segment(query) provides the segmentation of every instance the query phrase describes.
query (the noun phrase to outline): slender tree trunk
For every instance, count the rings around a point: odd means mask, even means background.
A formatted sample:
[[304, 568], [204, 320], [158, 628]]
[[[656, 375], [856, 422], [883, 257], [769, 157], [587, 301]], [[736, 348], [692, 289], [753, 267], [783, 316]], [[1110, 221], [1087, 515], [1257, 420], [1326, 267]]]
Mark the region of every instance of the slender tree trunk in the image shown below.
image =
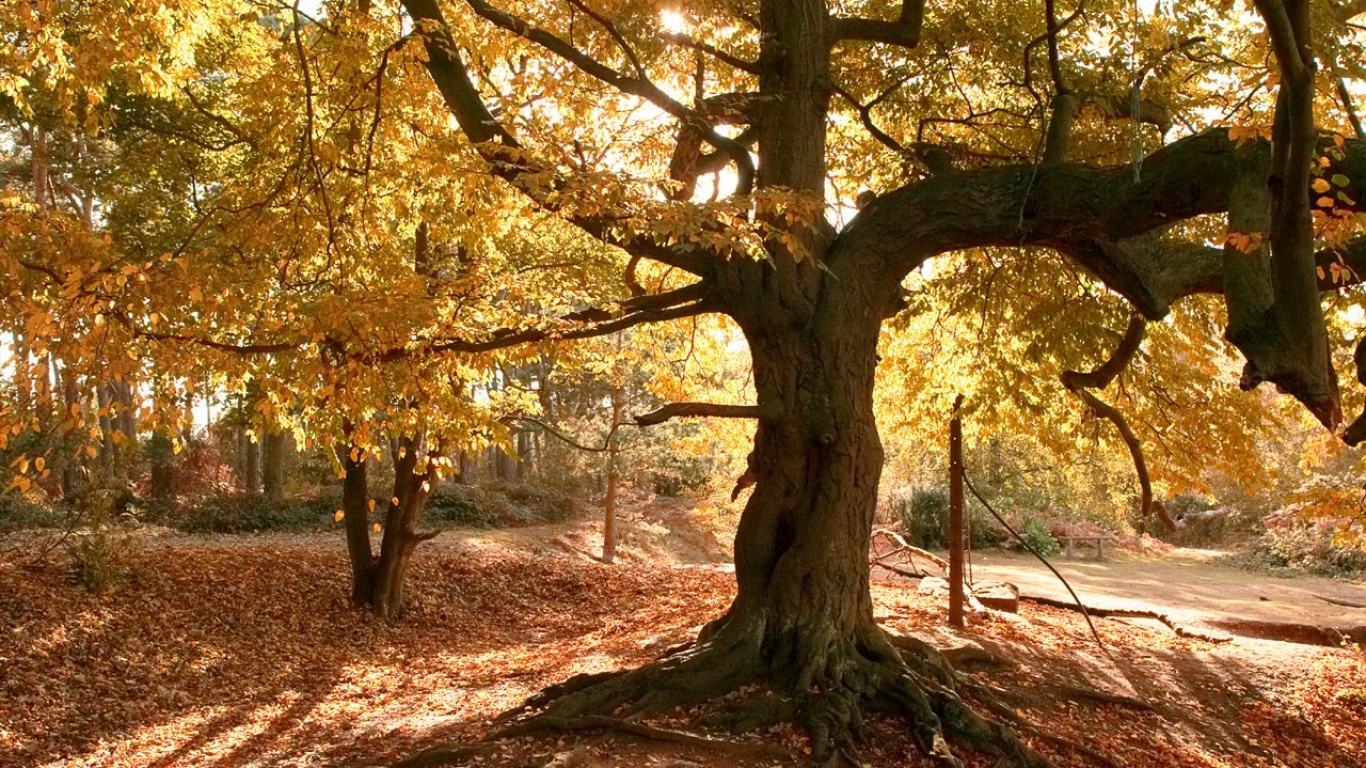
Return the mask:
[[158, 430], [151, 435], [147, 442], [147, 456], [150, 466], [150, 493], [152, 501], [159, 506], [166, 506], [173, 500], [175, 491], [171, 469], [171, 463], [173, 452], [171, 441], [164, 431]]
[[63, 414], [60, 420], [61, 434], [56, 441], [56, 458], [59, 469], [57, 473], [62, 479], [62, 493], [67, 500], [75, 499], [81, 484], [81, 466], [75, 454], [78, 415], [82, 409], [82, 399], [79, 385], [74, 372], [70, 368], [69, 364], [64, 364], [59, 375], [63, 397]]
[[27, 336], [24, 330], [22, 319], [16, 319], [12, 332], [14, 347], [13, 357], [14, 363], [14, 380], [16, 408], [22, 417], [31, 418], [31, 412], [34, 388], [33, 373]]
[[608, 440], [606, 467], [606, 488], [604, 504], [604, 533], [602, 553], [602, 561], [609, 564], [614, 562], [615, 553], [618, 537], [617, 509], [619, 478], [619, 443], [615, 427], [620, 421], [625, 402], [625, 393], [621, 387], [613, 387], [611, 395], [611, 422], [613, 430]]
[[260, 491], [261, 487], [260, 479], [261, 475], [260, 469], [261, 463], [261, 444], [251, 432], [244, 432], [243, 444], [244, 460], [243, 489], [245, 493], [254, 495]]
[[100, 467], [105, 482], [112, 482], [116, 470], [117, 458], [117, 450], [114, 434], [114, 420], [112, 414], [112, 400], [109, 383], [104, 381], [96, 381], [94, 385], [98, 410], [98, 422], [101, 436]]
[[285, 464], [290, 445], [290, 436], [282, 430], [277, 429], [266, 433], [261, 444], [261, 460], [262, 482], [265, 496], [272, 501], [280, 501], [283, 497]]
[[950, 505], [948, 526], [950, 595], [948, 625], [960, 629], [964, 627], [964, 595], [965, 524], [964, 475], [962, 451], [962, 423], [959, 411], [962, 401], [960, 394], [955, 402], [950, 427]]

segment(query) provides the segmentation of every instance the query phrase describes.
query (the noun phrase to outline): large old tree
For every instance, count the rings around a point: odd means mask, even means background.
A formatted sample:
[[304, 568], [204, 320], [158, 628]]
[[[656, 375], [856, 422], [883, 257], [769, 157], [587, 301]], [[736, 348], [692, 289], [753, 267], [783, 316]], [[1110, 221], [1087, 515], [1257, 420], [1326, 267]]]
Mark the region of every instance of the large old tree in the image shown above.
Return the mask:
[[[1366, 150], [1351, 102], [1361, 89], [1360, 2], [1294, 1], [1143, 3], [1122, 0], [1034, 1], [690, 0], [673, 7], [638, 0], [362, 0], [358, 2], [206, 4], [253, 45], [170, 46], [149, 71], [141, 54], [196, 26], [198, 4], [135, 3], [147, 16], [56, 11], [51, 40], [28, 38], [28, 4], [13, 16], [4, 60], [34, 58], [27, 80], [0, 79], [8, 99], [111, 56], [141, 88], [158, 95], [182, 75], [185, 106], [240, 159], [204, 188], [218, 195], [175, 242], [140, 253], [153, 271], [164, 246], [183, 261], [219, 249], [223, 268], [200, 273], [205, 299], [116, 303], [122, 255], [97, 272], [108, 286], [17, 261], [13, 269], [88, 298], [98, 331], [275, 361], [280, 402], [304, 388], [302, 412], [349, 409], [358, 420], [379, 407], [416, 413], [450, 402], [408, 392], [398, 410], [387, 380], [364, 373], [392, 364], [416, 381], [458, 382], [477, 373], [438, 364], [548, 340], [599, 337], [639, 324], [720, 312], [734, 319], [750, 344], [757, 404], [678, 403], [638, 418], [644, 424], [680, 415], [752, 418], [758, 426], [742, 485], [753, 485], [736, 534], [736, 601], [687, 649], [630, 672], [571, 680], [528, 703], [527, 718], [658, 711], [762, 681], [776, 693], [740, 719], [797, 718], [811, 730], [818, 757], [852, 756], [862, 710], [873, 706], [903, 711], [928, 756], [956, 765], [947, 741], [998, 752], [1020, 766], [1045, 764], [1000, 725], [976, 714], [955, 694], [956, 676], [932, 649], [889, 635], [874, 623], [866, 556], [883, 457], [872, 405], [882, 326], [908, 303], [906, 277], [939, 256], [989, 249], [1058, 252], [1151, 322], [1194, 293], [1225, 296], [1228, 340], [1245, 356], [1244, 388], [1271, 381], [1333, 429], [1343, 418], [1319, 294], [1354, 282], [1366, 248], [1354, 235]], [[551, 242], [566, 226], [621, 253], [622, 280], [594, 295], [568, 278], [515, 305], [522, 272], [489, 284], [461, 240], [507, 215]], [[447, 269], [417, 269], [430, 224]], [[1067, 385], [1082, 394], [1115, 378], [1111, 365]], [[204, 99], [235, 87], [236, 123]], [[159, 113], [125, 109], [108, 120], [163, 125]], [[77, 49], [72, 41], [103, 23], [111, 29]], [[537, 270], [580, 257], [548, 252]], [[407, 436], [426, 428], [414, 415]]]
[[[686, 24], [663, 34], [648, 8], [626, 5], [404, 1], [426, 44], [427, 68], [447, 106], [494, 173], [584, 230], [640, 260], [651, 260], [696, 277], [689, 285], [628, 300], [617, 323], [716, 311], [734, 317], [750, 344], [757, 395], [753, 409], [680, 403], [673, 415], [749, 416], [759, 421], [748, 474], [754, 485], [736, 536], [737, 599], [689, 649], [635, 671], [572, 681], [529, 704], [549, 716], [655, 710], [710, 697], [759, 677], [786, 696], [823, 755], [852, 751], [851, 735], [864, 706], [890, 706], [906, 712], [926, 753], [954, 765], [944, 736], [1033, 765], [1040, 759], [962, 705], [931, 653], [892, 639], [874, 623], [866, 559], [883, 455], [872, 408], [879, 333], [904, 304], [903, 279], [934, 256], [970, 249], [1046, 247], [1070, 258], [1149, 320], [1161, 320], [1173, 302], [1195, 293], [1224, 293], [1228, 309], [1227, 337], [1245, 355], [1244, 388], [1268, 381], [1297, 398], [1330, 429], [1340, 424], [1341, 406], [1319, 299], [1320, 289], [1345, 282], [1360, 248], [1346, 236], [1366, 148], [1321, 130], [1325, 114], [1345, 126], [1353, 87], [1333, 62], [1352, 55], [1349, 8], [1260, 0], [1254, 10], [1225, 3], [1193, 4], [1166, 18], [1115, 2], [1056, 9], [1053, 3], [829, 3], [818, 0], [703, 3], [680, 8]], [[654, 199], [623, 177], [617, 188], [579, 152], [522, 140], [514, 92], [531, 71], [580, 86], [590, 99], [635, 104], [643, 122], [666, 114], [674, 125], [669, 178]], [[860, 178], [887, 191], [862, 195], [860, 210], [843, 227], [831, 180]], [[591, 130], [573, 111], [591, 108], [572, 87], [548, 88], [560, 100], [564, 143]], [[521, 65], [489, 62], [473, 41], [504, 35]], [[697, 179], [716, 172], [735, 185], [729, 201], [702, 201]], [[681, 61], [687, 66], [696, 92], [682, 99], [669, 87], [688, 80], [660, 70]], [[666, 230], [654, 221], [677, 213], [662, 197], [693, 203], [683, 224]], [[1315, 228], [1339, 230], [1335, 249], [1316, 249]], [[1207, 114], [1224, 104], [1233, 129], [1210, 128]], [[848, 138], [855, 120], [878, 144]], [[1239, 111], [1246, 71], [1259, 71]], [[1310, 17], [1333, 28], [1315, 40]], [[1318, 59], [1316, 42], [1333, 52]]]
[[[636, 299], [626, 319], [721, 311], [738, 321], [752, 352], [758, 406], [729, 411], [700, 404], [681, 405], [677, 414], [751, 416], [759, 421], [748, 476], [755, 483], [735, 539], [738, 597], [687, 651], [625, 674], [572, 681], [531, 704], [552, 716], [658, 709], [703, 699], [760, 677], [788, 697], [822, 752], [847, 751], [861, 707], [872, 705], [903, 709], [928, 754], [953, 764], [943, 735], [1032, 764], [1039, 759], [963, 706], [926, 652], [894, 641], [874, 623], [865, 558], [883, 456], [871, 406], [879, 333], [904, 302], [902, 280], [933, 256], [983, 247], [1046, 247], [1068, 256], [1151, 321], [1163, 318], [1173, 301], [1197, 292], [1224, 292], [1229, 312], [1228, 337], [1246, 356], [1245, 388], [1268, 380], [1300, 400], [1329, 428], [1340, 423], [1341, 407], [1319, 301], [1324, 263], [1355, 257], [1354, 243], [1316, 255], [1314, 227], [1349, 215], [1366, 149], [1320, 133], [1315, 108], [1321, 85], [1307, 2], [1257, 2], [1278, 72], [1269, 143], [1250, 129], [1194, 131], [1197, 95], [1175, 91], [1170, 73], [1215, 78], [1217, 62], [1262, 51], [1253, 42], [1227, 48], [1173, 24], [1157, 35], [1159, 18], [1114, 4], [1083, 4], [1064, 15], [1052, 4], [840, 4], [809, 0], [718, 3], [685, 9], [694, 30], [658, 34], [644, 8], [595, 9], [577, 1], [558, 6], [404, 1], [424, 36], [430, 75], [460, 126], [495, 172], [548, 208], [638, 260], [652, 260], [696, 276], [688, 286]], [[589, 91], [651, 106], [676, 121], [667, 196], [692, 201], [700, 174], [723, 172], [734, 179], [733, 208], [699, 202], [683, 234], [662, 235], [639, 221], [665, 205], [602, 192], [591, 206], [574, 184], [591, 167], [553, 164], [554, 151], [519, 141], [496, 84], [462, 49], [472, 35], [516, 35], [555, 77], [584, 77]], [[853, 115], [884, 148], [888, 167], [861, 170], [889, 190], [864, 196], [859, 213], [840, 229], [824, 213], [833, 172], [846, 177], [860, 164], [838, 154], [869, 146], [830, 138]], [[1003, 14], [1034, 33], [1000, 30], [980, 48], [1024, 49], [1017, 66], [973, 60], [965, 43], [975, 15]], [[694, 53], [695, 93], [685, 101], [651, 81], [651, 73], [671, 60], [654, 36]], [[1258, 39], [1262, 31], [1250, 11], [1211, 3], [1198, 9], [1211, 24]], [[1128, 73], [1099, 50], [1100, 33], [1132, 37]], [[1192, 219], [1227, 214], [1223, 248], [1210, 246]], [[937, 85], [945, 78], [1001, 78], [997, 97], [982, 96], [984, 83], [958, 85], [958, 99]], [[1187, 127], [1176, 140], [1157, 146], [1178, 117]], [[929, 39], [939, 51], [919, 56], [909, 53]], [[881, 128], [874, 109], [882, 103], [890, 116]], [[958, 131], [925, 132], [936, 121]], [[1350, 113], [1350, 87], [1339, 89]], [[1333, 38], [1338, 56], [1348, 40]]]

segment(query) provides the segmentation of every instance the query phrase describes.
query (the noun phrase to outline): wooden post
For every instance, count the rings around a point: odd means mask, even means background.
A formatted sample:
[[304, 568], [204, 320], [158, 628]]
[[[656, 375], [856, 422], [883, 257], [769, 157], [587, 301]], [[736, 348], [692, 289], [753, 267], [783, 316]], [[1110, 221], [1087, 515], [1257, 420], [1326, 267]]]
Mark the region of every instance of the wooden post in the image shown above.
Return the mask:
[[950, 482], [949, 505], [949, 625], [960, 629], [964, 627], [964, 558], [964, 499], [962, 445], [962, 429], [960, 413], [963, 397], [959, 394], [955, 401], [950, 427]]

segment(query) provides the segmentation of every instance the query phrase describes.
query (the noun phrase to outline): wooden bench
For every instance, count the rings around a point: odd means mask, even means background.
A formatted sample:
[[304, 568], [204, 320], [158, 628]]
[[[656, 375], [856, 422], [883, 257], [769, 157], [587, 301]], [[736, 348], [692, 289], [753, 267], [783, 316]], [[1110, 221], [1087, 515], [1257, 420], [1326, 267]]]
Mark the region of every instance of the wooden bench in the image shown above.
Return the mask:
[[1066, 557], [1075, 559], [1075, 549], [1077, 543], [1093, 545], [1096, 549], [1096, 559], [1104, 560], [1105, 541], [1110, 538], [1103, 535], [1093, 536], [1084, 535], [1080, 536], [1059, 536], [1055, 538], [1064, 546]]

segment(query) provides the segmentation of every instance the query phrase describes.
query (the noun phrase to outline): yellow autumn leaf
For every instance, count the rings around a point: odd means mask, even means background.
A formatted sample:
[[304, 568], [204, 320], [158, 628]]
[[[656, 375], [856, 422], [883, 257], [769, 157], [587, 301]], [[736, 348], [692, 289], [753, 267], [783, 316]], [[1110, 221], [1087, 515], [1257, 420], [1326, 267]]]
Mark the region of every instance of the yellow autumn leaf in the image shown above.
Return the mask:
[[344, 510], [338, 508], [334, 515], [334, 521], [338, 522], [342, 521], [345, 515]]
[[382, 527], [379, 523], [374, 524], [372, 529], [374, 533], [381, 533]]

